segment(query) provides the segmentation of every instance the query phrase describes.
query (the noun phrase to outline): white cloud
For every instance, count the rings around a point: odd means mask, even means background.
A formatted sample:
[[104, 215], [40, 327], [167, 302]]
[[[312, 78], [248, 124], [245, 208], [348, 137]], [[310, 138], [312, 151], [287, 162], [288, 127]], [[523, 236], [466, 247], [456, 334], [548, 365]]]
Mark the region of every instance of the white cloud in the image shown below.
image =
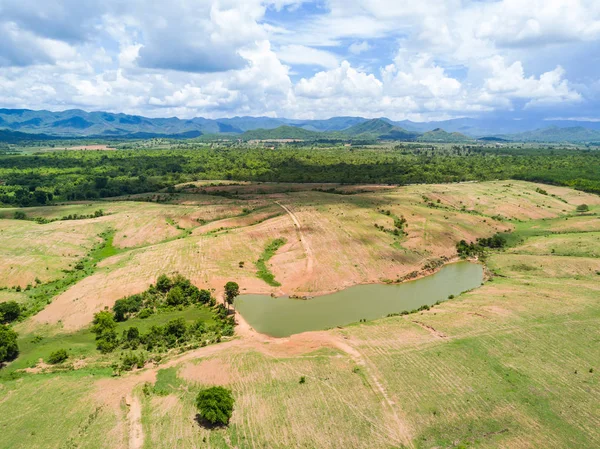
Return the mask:
[[300, 45], [287, 45], [280, 48], [277, 55], [281, 61], [295, 65], [314, 65], [328, 68], [332, 68], [338, 66], [338, 58], [334, 53]]
[[492, 94], [512, 98], [529, 99], [528, 106], [535, 106], [555, 103], [576, 102], [581, 100], [581, 95], [570, 87], [568, 80], [564, 79], [565, 72], [563, 68], [558, 66], [553, 70], [541, 74], [539, 78], [525, 76], [523, 65], [519, 60], [507, 66], [503, 57], [498, 56], [483, 62], [492, 74], [485, 82], [485, 88]]
[[371, 49], [372, 48], [367, 41], [363, 41], [361, 42], [355, 42], [351, 44], [348, 48], [349, 52], [355, 55], [358, 55], [367, 51]]
[[[308, 0], [172, 0], [168, 2], [65, 0], [41, 2], [34, 0], [0, 0], [0, 32], [5, 42], [0, 48], [0, 104], [5, 107], [108, 109], [156, 116], [172, 115], [191, 116], [271, 115], [302, 117], [323, 117], [337, 115], [387, 116], [399, 119], [455, 116], [486, 111], [510, 111], [516, 108], [555, 107], [576, 103], [588, 105], [588, 111], [600, 107], [600, 80], [579, 76], [576, 65], [563, 61], [561, 57], [583, 42], [593, 49], [600, 36], [600, 2], [593, 0], [501, 0], [497, 1], [455, 0], [328, 0], [304, 15], [300, 10]], [[360, 68], [340, 60], [337, 55], [363, 55]], [[319, 66], [323, 71], [309, 75], [305, 66]]]

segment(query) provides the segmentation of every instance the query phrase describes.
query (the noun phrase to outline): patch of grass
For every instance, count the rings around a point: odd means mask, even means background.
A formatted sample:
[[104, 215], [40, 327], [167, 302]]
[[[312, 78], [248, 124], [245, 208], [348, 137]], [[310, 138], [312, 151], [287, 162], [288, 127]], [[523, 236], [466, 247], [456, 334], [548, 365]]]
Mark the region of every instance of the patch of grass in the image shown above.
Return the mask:
[[160, 396], [165, 396], [170, 394], [174, 392], [183, 384], [182, 380], [177, 377], [177, 368], [173, 367], [171, 368], [163, 369], [159, 370], [157, 374], [156, 381], [152, 389], [152, 393], [156, 394]]
[[278, 238], [270, 242], [265, 248], [261, 256], [255, 264], [258, 270], [257, 273], [257, 277], [261, 279], [271, 286], [275, 287], [282, 286], [279, 282], [275, 280], [274, 274], [270, 271], [267, 265], [268, 261], [273, 257], [277, 250], [283, 246], [286, 242], [286, 239], [282, 238]]
[[[17, 370], [35, 366], [39, 359], [47, 360], [53, 352], [65, 348], [69, 354], [69, 362], [86, 357], [99, 357], [103, 360], [108, 358], [102, 358], [96, 349], [95, 336], [88, 327], [76, 332], [68, 334], [63, 333], [53, 334], [51, 329], [44, 333], [19, 335], [18, 344], [20, 351], [19, 357], [5, 368], [0, 371], [0, 376], [5, 377]], [[141, 333], [146, 333], [153, 326], [161, 326], [173, 319], [184, 318], [188, 325], [201, 320], [208, 326], [215, 323], [213, 313], [207, 306], [190, 306], [179, 310], [155, 314], [145, 319], [135, 318], [117, 324], [116, 332], [119, 337], [127, 329], [131, 327], [137, 327]], [[116, 357], [121, 351], [115, 351]]]
[[97, 263], [107, 258], [117, 254], [121, 251], [113, 246], [113, 241], [115, 234], [115, 230], [109, 230], [98, 235], [103, 240], [89, 252], [87, 256], [78, 262], [73, 270], [65, 271], [65, 277], [43, 284], [39, 284], [27, 291], [28, 299], [23, 305], [21, 320], [36, 314], [51, 302], [52, 298], [67, 290], [71, 286], [95, 272]]

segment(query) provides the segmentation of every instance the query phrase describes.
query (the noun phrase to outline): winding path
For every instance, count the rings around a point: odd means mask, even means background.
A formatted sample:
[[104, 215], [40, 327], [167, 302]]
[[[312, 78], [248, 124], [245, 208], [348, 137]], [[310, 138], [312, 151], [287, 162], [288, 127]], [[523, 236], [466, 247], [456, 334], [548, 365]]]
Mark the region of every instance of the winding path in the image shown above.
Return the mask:
[[314, 262], [314, 256], [310, 245], [302, 232], [302, 228], [298, 219], [294, 212], [286, 206], [276, 201], [276, 204], [283, 208], [293, 221], [299, 239], [303, 247], [304, 251], [306, 255], [306, 270], [307, 274], [311, 274], [313, 272]]

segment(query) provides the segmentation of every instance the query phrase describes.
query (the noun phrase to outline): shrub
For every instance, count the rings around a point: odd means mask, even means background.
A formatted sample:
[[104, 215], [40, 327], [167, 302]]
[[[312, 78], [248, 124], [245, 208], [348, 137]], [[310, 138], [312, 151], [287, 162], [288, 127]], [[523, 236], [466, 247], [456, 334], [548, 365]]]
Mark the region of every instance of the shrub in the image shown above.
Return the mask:
[[129, 371], [135, 368], [143, 368], [146, 362], [146, 358], [143, 353], [138, 354], [132, 353], [134, 352], [129, 352], [122, 357], [120, 368], [125, 371]]
[[59, 350], [52, 352], [49, 357], [47, 361], [50, 364], [54, 365], [62, 363], [68, 359], [68, 354], [66, 350], [64, 349], [59, 349]]
[[589, 211], [589, 206], [586, 204], [582, 204], [577, 206], [576, 211], [580, 213], [584, 213]]
[[7, 301], [9, 302], [0, 303], [0, 323], [9, 323], [14, 321], [18, 319], [20, 315], [21, 311], [20, 306], [14, 301]]
[[233, 412], [234, 400], [230, 390], [217, 386], [200, 391], [196, 399], [196, 403], [200, 417], [213, 425], [227, 425]]
[[15, 211], [14, 215], [14, 219], [19, 220], [24, 220], [27, 218], [25, 213], [22, 211]]
[[18, 356], [19, 352], [17, 342], [17, 333], [7, 326], [0, 325], [0, 363], [14, 360]]

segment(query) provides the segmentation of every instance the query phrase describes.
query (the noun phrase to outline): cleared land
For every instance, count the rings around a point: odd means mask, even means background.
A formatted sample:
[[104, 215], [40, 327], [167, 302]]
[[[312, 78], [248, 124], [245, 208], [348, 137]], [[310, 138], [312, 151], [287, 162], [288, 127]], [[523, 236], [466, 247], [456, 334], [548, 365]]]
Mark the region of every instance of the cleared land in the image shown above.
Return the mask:
[[[107, 217], [40, 224], [7, 219], [0, 222], [18, 243], [26, 241], [24, 229], [74, 226], [72, 245], [91, 249], [102, 230], [115, 229], [115, 254], [100, 261], [95, 271], [56, 297], [40, 314], [17, 326], [31, 365], [54, 348], [68, 343], [83, 360], [77, 369], [0, 381], [0, 448], [58, 447], [140, 447], [167, 448], [340, 447], [373, 448], [410, 447], [594, 448], [600, 446], [600, 312], [599, 197], [545, 185], [548, 195], [535, 192], [539, 185], [512, 181], [377, 189], [352, 195], [299, 190], [241, 194], [231, 198], [195, 193], [174, 194], [168, 204], [126, 201], [101, 203]], [[417, 315], [390, 318], [276, 340], [258, 335], [241, 322], [234, 340], [170, 357], [161, 364], [111, 380], [107, 360], [95, 352], [88, 330], [64, 334], [88, 325], [94, 312], [127, 294], [141, 291], [161, 273], [179, 271], [200, 286], [219, 288], [233, 278], [247, 292], [316, 294], [363, 282], [379, 282], [422, 270], [427, 261], [454, 257], [457, 240], [469, 240], [512, 229], [509, 249], [491, 255], [486, 263], [494, 276], [483, 287]], [[236, 406], [229, 428], [209, 430], [197, 425], [193, 401], [198, 387], [225, 384], [234, 391]], [[254, 265], [269, 242], [280, 237], [288, 240], [268, 263], [281, 287], [271, 287], [257, 277]], [[143, 229], [145, 220], [168, 221], [182, 224], [175, 234], [159, 230], [137, 238], [136, 227]], [[406, 235], [397, 237], [374, 226], [393, 228], [393, 219], [380, 211], [407, 218]], [[590, 215], [576, 215], [575, 207], [583, 202], [591, 206]], [[6, 267], [2, 279], [10, 286], [20, 283]], [[13, 247], [7, 244], [1, 266], [10, 266]], [[46, 337], [42, 351], [32, 341], [35, 332]], [[313, 254], [313, 271], [307, 270], [307, 244]], [[65, 236], [56, 230], [44, 237]], [[12, 363], [26, 368], [22, 358]], [[1, 294], [24, 295], [10, 290]]]
[[[574, 212], [577, 205], [585, 202], [593, 207], [600, 202], [598, 197], [559, 187], [547, 187], [549, 195], [536, 193], [537, 184], [515, 181], [402, 187], [354, 186], [357, 194], [323, 192], [336, 187], [331, 185], [305, 186], [277, 184], [212, 186], [211, 195], [191, 191], [188, 187], [180, 193], [145, 195], [143, 199], [161, 202], [116, 199], [88, 204], [25, 209], [28, 217], [59, 218], [69, 214], [87, 215], [101, 208], [106, 215], [95, 219], [56, 221], [46, 224], [11, 219], [1, 220], [2, 232], [7, 238], [0, 263], [0, 284], [7, 287], [33, 285], [37, 276], [42, 283], [60, 277], [61, 271], [70, 269], [97, 243], [101, 232], [113, 229], [116, 254], [99, 262], [94, 272], [59, 295], [34, 319], [36, 323], [62, 324], [66, 330], [81, 328], [90, 322], [94, 313], [124, 296], [144, 290], [159, 274], [179, 272], [201, 287], [220, 289], [229, 279], [236, 279], [245, 293], [288, 294], [312, 296], [363, 283], [384, 282], [422, 271], [429, 262], [455, 257], [455, 243], [462, 239], [471, 240], [512, 229], [519, 220], [551, 218]], [[281, 286], [273, 288], [257, 277], [254, 265], [269, 242], [280, 237], [288, 242], [269, 260], [269, 268]], [[386, 231], [394, 228], [393, 216], [406, 218], [405, 235], [396, 236]], [[2, 211], [4, 217], [13, 217], [14, 209]]]

